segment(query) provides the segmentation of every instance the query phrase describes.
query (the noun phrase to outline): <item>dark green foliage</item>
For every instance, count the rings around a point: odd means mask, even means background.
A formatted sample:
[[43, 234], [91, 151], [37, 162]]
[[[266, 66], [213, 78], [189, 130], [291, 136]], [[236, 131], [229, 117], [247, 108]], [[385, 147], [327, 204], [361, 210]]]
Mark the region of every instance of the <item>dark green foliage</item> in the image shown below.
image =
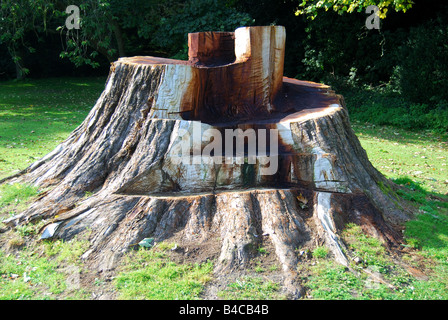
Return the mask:
[[448, 129], [448, 4], [439, 1], [431, 0], [426, 2], [416, 1], [412, 9], [405, 13], [395, 13], [388, 15], [387, 19], [381, 21], [381, 30], [369, 30], [364, 26], [366, 14], [362, 12], [339, 15], [330, 10], [326, 12], [321, 10], [314, 20], [307, 21], [306, 31], [307, 36], [303, 42], [303, 69], [296, 77], [326, 83], [344, 95], [353, 119], [380, 125], [391, 125], [408, 129], [429, 129], [445, 133]]
[[[106, 57], [111, 61], [115, 60], [119, 57], [131, 54], [141, 55], [143, 51], [157, 51], [156, 55], [187, 59], [187, 34], [191, 32], [206, 31], [231, 31], [240, 26], [253, 24], [250, 16], [227, 5], [225, 1], [221, 0], [179, 1], [181, 0], [146, 1], [90, 0], [80, 4], [84, 18], [80, 30], [81, 38], [70, 38], [67, 42], [67, 50], [62, 53], [68, 57], [76, 64], [85, 64], [97, 65], [95, 58], [99, 53]], [[94, 50], [89, 54], [85, 55], [89, 48]]]
[[397, 71], [399, 79], [399, 85], [402, 93], [413, 101], [423, 103], [430, 101], [437, 101], [444, 100], [448, 102], [448, 26], [439, 19], [411, 29], [408, 39], [401, 49], [399, 62]]
[[53, 12], [54, 4], [46, 0], [18, 0], [14, 1], [10, 0], [2, 0], [0, 3], [0, 45], [6, 48], [7, 54], [15, 66], [16, 76], [19, 80], [29, 73], [29, 69], [24, 66], [23, 61], [24, 54], [36, 52], [26, 39], [26, 35], [31, 32], [42, 33], [47, 31], [47, 26], [53, 15], [48, 13]]
[[329, 82], [335, 77], [345, 77], [352, 82], [365, 82], [370, 83], [388, 79], [388, 66], [381, 65], [382, 60], [381, 57], [384, 52], [383, 40], [384, 36], [375, 30], [371, 31], [367, 30], [364, 26], [366, 16], [363, 14], [354, 14], [341, 16], [333, 12], [329, 12], [324, 15], [318, 17], [312, 21], [309, 21], [305, 30], [307, 34], [304, 44], [304, 57], [303, 62], [305, 69], [301, 76], [310, 80]]
[[[122, 56], [137, 55], [174, 56], [178, 58], [186, 58], [187, 48], [187, 36], [188, 32], [207, 31], [233, 31], [236, 27], [251, 25], [254, 21], [247, 13], [237, 10], [228, 0], [201, 0], [197, 1], [167, 0], [100, 0], [74, 1], [64, 0], [54, 1], [46, 0], [32, 1], [26, 0], [16, 1], [4, 0], [0, 7], [0, 18], [2, 22], [0, 26], [0, 44], [5, 44], [8, 50], [0, 50], [0, 66], [9, 61], [2, 70], [0, 77], [5, 75], [3, 70], [8, 70], [8, 75], [12, 75], [11, 63], [16, 66], [18, 77], [39, 70], [26, 67], [23, 61], [32, 54], [39, 56], [37, 64], [43, 64], [39, 60], [47, 59], [45, 51], [37, 52], [29, 43], [28, 39], [37, 37], [39, 41], [53, 44], [56, 40], [60, 48], [59, 58], [66, 59], [78, 67], [87, 65], [94, 68], [108, 64]], [[77, 5], [80, 10], [80, 29], [70, 29], [65, 27], [65, 19], [69, 16], [65, 12], [68, 5]], [[53, 61], [53, 65], [60, 64], [60, 61]], [[55, 33], [59, 37], [51, 37]]]
[[150, 38], [153, 45], [170, 54], [170, 55], [177, 54], [176, 58], [188, 59], [187, 53], [188, 49], [187, 44], [187, 33], [209, 31], [232, 31], [241, 26], [248, 26], [253, 24], [253, 21], [248, 14], [240, 12], [233, 8], [226, 5], [225, 1], [219, 0], [190, 0], [184, 3], [180, 3], [174, 8], [169, 16], [163, 18], [158, 26], [155, 35], [142, 30], [141, 35], [145, 38]]
[[448, 132], [448, 103], [443, 101], [424, 104], [410, 101], [405, 95], [394, 92], [390, 87], [382, 88], [370, 88], [366, 87], [360, 88], [349, 86], [345, 83], [338, 83], [334, 82], [339, 92], [343, 94], [352, 120], [379, 125], [389, 125], [410, 130], [421, 129], [428, 129], [440, 133]]
[[286, 27], [286, 42], [284, 68], [284, 75], [290, 77], [294, 77], [298, 74], [302, 74], [304, 68], [302, 62], [304, 49], [303, 42], [306, 36], [305, 29], [307, 22], [305, 18], [301, 16], [296, 16], [295, 13], [298, 4], [298, 0], [284, 0], [280, 1], [264, 0], [232, 0], [227, 2], [241, 12], [247, 12], [254, 21], [254, 25], [280, 25]]

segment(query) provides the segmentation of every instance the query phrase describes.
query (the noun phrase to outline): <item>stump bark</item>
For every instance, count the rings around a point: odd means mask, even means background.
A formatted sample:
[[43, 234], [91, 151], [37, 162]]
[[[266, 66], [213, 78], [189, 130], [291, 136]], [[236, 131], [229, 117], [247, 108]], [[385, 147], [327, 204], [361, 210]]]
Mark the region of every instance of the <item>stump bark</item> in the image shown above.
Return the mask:
[[[70, 239], [88, 229], [91, 247], [82, 257], [96, 270], [112, 270], [123, 254], [144, 238], [175, 241], [181, 247], [216, 258], [216, 272], [223, 273], [245, 267], [257, 253], [256, 248], [269, 244], [283, 268], [290, 291], [301, 291], [295, 279], [300, 250], [326, 244], [335, 260], [347, 266], [351, 255], [338, 235], [346, 223], [353, 222], [361, 226], [365, 232], [380, 239], [391, 249], [401, 243], [400, 224], [409, 218], [392, 191], [396, 186], [381, 175], [372, 165], [351, 128], [348, 113], [342, 98], [325, 85], [283, 77], [285, 31], [282, 26], [238, 28], [235, 32], [203, 32], [189, 35], [189, 62], [151, 57], [122, 58], [113, 64], [103, 92], [84, 122], [52, 152], [33, 164], [20, 175], [10, 178], [8, 182], [28, 182], [46, 190], [28, 209], [4, 222], [9, 228], [44, 219], [43, 237]], [[250, 155], [250, 135], [246, 136], [244, 148], [225, 155], [217, 151], [235, 140], [237, 136], [226, 136], [226, 132], [235, 132], [240, 129], [240, 133], [255, 132], [255, 141], [266, 139], [266, 144]], [[203, 152], [210, 149], [210, 134], [214, 137], [214, 149], [207, 162]], [[188, 161], [178, 155], [182, 147], [190, 145]], [[275, 161], [277, 170], [272, 174], [263, 174]], [[218, 133], [224, 138], [215, 142]], [[276, 139], [277, 149], [271, 144]]]

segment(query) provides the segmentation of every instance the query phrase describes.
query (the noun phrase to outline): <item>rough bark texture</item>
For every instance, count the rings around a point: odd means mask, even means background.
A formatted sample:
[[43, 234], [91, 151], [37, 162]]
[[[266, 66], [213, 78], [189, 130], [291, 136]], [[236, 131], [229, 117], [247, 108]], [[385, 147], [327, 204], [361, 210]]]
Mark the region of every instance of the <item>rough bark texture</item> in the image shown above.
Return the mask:
[[[144, 238], [153, 237], [156, 241], [175, 240], [181, 248], [190, 248], [190, 252], [205, 252], [216, 259], [216, 272], [223, 273], [247, 266], [259, 246], [270, 246], [285, 272], [286, 283], [293, 296], [301, 295], [295, 272], [299, 258], [297, 249], [327, 245], [336, 260], [347, 266], [350, 257], [338, 235], [346, 223], [351, 222], [361, 225], [364, 231], [381, 239], [391, 248], [400, 243], [399, 224], [408, 218], [390, 191], [395, 187], [372, 166], [350, 126], [348, 114], [342, 98], [325, 85], [283, 78], [279, 86], [278, 74], [283, 72], [282, 54], [272, 54], [266, 80], [259, 65], [265, 56], [247, 55], [248, 49], [232, 48], [234, 35], [229, 33], [191, 35], [189, 43], [219, 39], [205, 46], [224, 53], [214, 61], [203, 45], [190, 46], [190, 62], [146, 57], [122, 58], [112, 66], [104, 91], [86, 119], [69, 137], [52, 152], [32, 165], [21, 176], [12, 178], [10, 182], [28, 182], [47, 190], [26, 211], [4, 222], [11, 227], [44, 219], [48, 224], [41, 230], [46, 236], [68, 239], [89, 229], [91, 247], [82, 257], [91, 267], [100, 270], [114, 269], [122, 254]], [[255, 164], [222, 163], [175, 164], [173, 146], [181, 139], [178, 134], [180, 127], [190, 132], [198, 123], [202, 133], [208, 129], [265, 128], [279, 130], [278, 174], [260, 175], [264, 165], [258, 156]], [[248, 28], [238, 31], [250, 39], [260, 40], [267, 34], [275, 44], [279, 37], [284, 46], [284, 31], [275, 26], [262, 29]], [[247, 84], [239, 78], [247, 72], [259, 74], [255, 80], [246, 80]], [[203, 151], [207, 141], [193, 140]], [[247, 47], [251, 50], [260, 45], [253, 42]], [[246, 54], [244, 61], [237, 58]]]

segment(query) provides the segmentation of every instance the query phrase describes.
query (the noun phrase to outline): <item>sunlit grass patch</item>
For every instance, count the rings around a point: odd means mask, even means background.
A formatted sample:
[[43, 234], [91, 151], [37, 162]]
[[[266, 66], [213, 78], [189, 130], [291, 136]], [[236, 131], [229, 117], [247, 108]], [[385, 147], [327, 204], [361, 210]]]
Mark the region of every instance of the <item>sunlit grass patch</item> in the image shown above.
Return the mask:
[[448, 142], [447, 135], [438, 134], [427, 131], [412, 131], [384, 126], [377, 126], [370, 124], [354, 121], [352, 126], [368, 156], [373, 165], [386, 176], [392, 179], [396, 179], [406, 176], [416, 182], [429, 191], [444, 194], [448, 193]]
[[7, 255], [0, 251], [0, 299], [10, 300], [27, 299], [39, 300], [42, 299], [54, 299], [55, 295], [62, 293], [66, 287], [63, 274], [57, 272], [58, 267], [56, 263], [48, 261], [45, 257], [38, 258], [33, 256], [33, 251], [20, 251], [18, 255]]
[[312, 256], [319, 259], [322, 259], [327, 257], [329, 253], [329, 249], [327, 247], [323, 246], [317, 246], [312, 252]]
[[131, 251], [125, 258], [121, 268], [121, 271], [114, 280], [115, 285], [119, 295], [119, 298], [129, 300], [134, 299], [165, 300], [186, 300], [199, 299], [206, 283], [211, 280], [211, 274], [213, 270], [213, 263], [209, 261], [201, 264], [178, 264], [171, 260], [166, 252], [166, 248], [161, 249], [156, 247], [149, 249], [140, 248], [138, 251]]
[[[6, 253], [0, 250], [0, 299], [9, 300], [42, 300], [66, 298], [85, 299], [89, 297], [87, 292], [78, 286], [71, 287], [67, 283], [67, 277], [72, 275], [66, 271], [70, 268], [71, 272], [81, 272], [80, 256], [86, 249], [86, 243], [72, 238], [71, 242], [59, 240], [54, 242], [44, 242], [32, 247], [25, 247], [13, 253]], [[77, 265], [77, 270], [73, 267]]]
[[34, 196], [38, 195], [39, 191], [38, 187], [26, 184], [14, 183], [16, 184], [6, 184], [0, 185], [0, 208], [8, 205], [15, 204], [19, 204], [25, 201]]
[[[436, 223], [433, 219], [437, 220], [436, 216], [421, 214], [414, 220], [409, 221], [406, 225], [405, 234], [405, 239], [408, 246], [414, 248], [410, 253], [403, 256], [403, 264], [397, 262], [386, 249], [380, 240], [364, 234], [360, 227], [354, 224], [347, 224], [341, 236], [352, 256], [360, 257], [359, 263], [351, 262], [350, 268], [338, 264], [330, 259], [319, 259], [307, 269], [311, 274], [303, 279], [307, 290], [308, 298], [331, 300], [378, 299], [390, 300], [399, 299], [408, 300], [437, 299], [448, 300], [448, 258], [448, 241], [447, 230], [448, 224], [445, 218], [446, 213], [443, 208], [437, 216], [441, 219]], [[423, 268], [425, 274], [410, 270], [411, 267]]]
[[[28, 206], [30, 201], [34, 198], [39, 195], [40, 191], [38, 187], [32, 185], [16, 183], [12, 184], [5, 183], [0, 186], [0, 222], [7, 218], [12, 216], [23, 210]], [[25, 232], [28, 232], [29, 227], [24, 226], [20, 228]]]
[[104, 88], [105, 78], [54, 78], [50, 79], [36, 79], [19, 82], [12, 81], [0, 82], [0, 179], [5, 177], [25, 168], [51, 151], [69, 135], [85, 118], [99, 97]]
[[350, 250], [354, 252], [360, 258], [361, 258], [365, 266], [375, 267], [380, 272], [386, 272], [386, 267], [392, 265], [391, 261], [387, 257], [387, 252], [381, 241], [373, 237], [366, 235], [358, 225], [351, 223], [346, 225], [344, 230], [341, 235]]
[[281, 292], [281, 288], [279, 284], [271, 280], [267, 280], [260, 277], [245, 276], [238, 279], [234, 282], [230, 283], [225, 289], [218, 292], [218, 297], [223, 299], [234, 300], [274, 300], [285, 299]]

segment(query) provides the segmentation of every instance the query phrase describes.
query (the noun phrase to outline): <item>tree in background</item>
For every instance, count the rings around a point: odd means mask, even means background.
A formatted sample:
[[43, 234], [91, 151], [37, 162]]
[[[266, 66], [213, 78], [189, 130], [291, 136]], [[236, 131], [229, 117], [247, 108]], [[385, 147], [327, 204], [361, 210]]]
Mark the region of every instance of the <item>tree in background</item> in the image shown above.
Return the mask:
[[152, 1], [136, 1], [98, 0], [76, 1], [66, 0], [60, 2], [60, 8], [65, 8], [69, 5], [77, 5], [80, 10], [80, 22], [79, 29], [69, 29], [62, 23], [57, 29], [65, 38], [65, 46], [60, 55], [63, 58], [67, 58], [77, 66], [86, 64], [95, 68], [99, 66], [97, 58], [99, 54], [111, 62], [122, 56], [126, 56], [125, 43], [125, 36], [122, 29], [122, 25], [126, 25], [142, 15], [140, 14], [151, 5]]
[[[175, 55], [174, 58], [186, 59], [188, 50], [186, 45], [188, 33], [208, 31], [232, 31], [241, 26], [249, 26], [254, 23], [254, 19], [248, 14], [243, 11], [239, 11], [230, 1], [222, 0], [199, 0], [177, 1], [171, 1], [171, 6], [166, 10], [170, 14], [159, 15], [160, 19], [154, 29], [149, 29], [145, 23], [139, 30], [139, 35], [146, 39], [150, 39], [151, 43], [154, 47], [164, 51], [170, 56]], [[152, 16], [148, 16], [145, 21], [152, 19]]]
[[370, 30], [366, 28], [365, 23], [368, 16], [365, 11], [367, 7], [373, 5], [379, 8], [378, 14], [383, 20], [388, 12], [405, 12], [412, 8], [413, 1], [409, 0], [322, 0], [318, 1], [308, 0], [303, 0], [299, 5], [295, 14], [305, 16], [308, 21], [305, 28], [307, 35], [304, 43], [304, 66], [303, 75], [317, 81], [330, 81], [344, 76], [352, 84], [359, 81], [373, 85], [389, 81], [391, 71], [397, 63], [396, 55], [392, 52], [389, 41], [390, 30]]
[[371, 5], [377, 6], [379, 10], [378, 14], [380, 18], [384, 19], [390, 8], [398, 12], [405, 12], [411, 8], [414, 2], [411, 0], [317, 0], [302, 0], [298, 10], [296, 12], [297, 15], [304, 14], [314, 19], [322, 8], [326, 11], [331, 9], [339, 14], [357, 12], [361, 12]]
[[[6, 45], [17, 70], [17, 78], [21, 78], [30, 71], [23, 65], [23, 57], [35, 51], [26, 39], [34, 34], [41, 41], [45, 41], [47, 35], [59, 33], [63, 47], [59, 57], [69, 59], [77, 67], [87, 65], [95, 68], [99, 66], [101, 59], [111, 62], [122, 56], [157, 52], [158, 55], [169, 56], [176, 55], [177, 58], [185, 58], [187, 51], [185, 47], [188, 32], [227, 30], [233, 30], [237, 27], [252, 24], [253, 20], [249, 15], [234, 8], [230, 1], [222, 0], [150, 0], [146, 1], [136, 0], [86, 0], [82, 1], [64, 0], [53, 1], [47, 0], [21, 0], [17, 1], [2, 0], [0, 10], [1, 26], [0, 44]], [[67, 17], [65, 10], [70, 5], [78, 6], [80, 13], [79, 29], [70, 29], [64, 24]]]
[[406, 42], [400, 46], [398, 54], [400, 59], [395, 67], [393, 75], [396, 77], [398, 87], [403, 95], [418, 103], [425, 103], [436, 106], [441, 105], [440, 101], [445, 101], [444, 105], [446, 110], [448, 103], [448, 17], [439, 16], [438, 18], [427, 22], [418, 27], [411, 28]]
[[[191, 0], [187, 1], [175, 0], [151, 0], [147, 1], [131, 0], [90, 0], [80, 2], [81, 17], [80, 30], [68, 30], [63, 26], [59, 27], [60, 31], [66, 35], [66, 49], [61, 53], [61, 57], [68, 58], [78, 66], [85, 64], [97, 67], [99, 62], [95, 59], [99, 53], [108, 59], [109, 63], [119, 58], [130, 54], [140, 54], [144, 51], [157, 51], [159, 55], [170, 56], [177, 54], [176, 58], [186, 58], [185, 43], [189, 32], [213, 30], [232, 30], [238, 26], [251, 24], [251, 19], [247, 14], [241, 13], [231, 7], [224, 0]], [[66, 0], [67, 5], [73, 1]]]
[[9, 55], [15, 66], [17, 79], [22, 79], [25, 75], [29, 73], [29, 69], [23, 64], [23, 56], [27, 53], [32, 53], [36, 50], [28, 43], [27, 34], [34, 33], [40, 41], [43, 41], [42, 35], [48, 31], [48, 26], [53, 17], [54, 8], [54, 4], [46, 0], [2, 0], [0, 3], [0, 44], [5, 46]]

